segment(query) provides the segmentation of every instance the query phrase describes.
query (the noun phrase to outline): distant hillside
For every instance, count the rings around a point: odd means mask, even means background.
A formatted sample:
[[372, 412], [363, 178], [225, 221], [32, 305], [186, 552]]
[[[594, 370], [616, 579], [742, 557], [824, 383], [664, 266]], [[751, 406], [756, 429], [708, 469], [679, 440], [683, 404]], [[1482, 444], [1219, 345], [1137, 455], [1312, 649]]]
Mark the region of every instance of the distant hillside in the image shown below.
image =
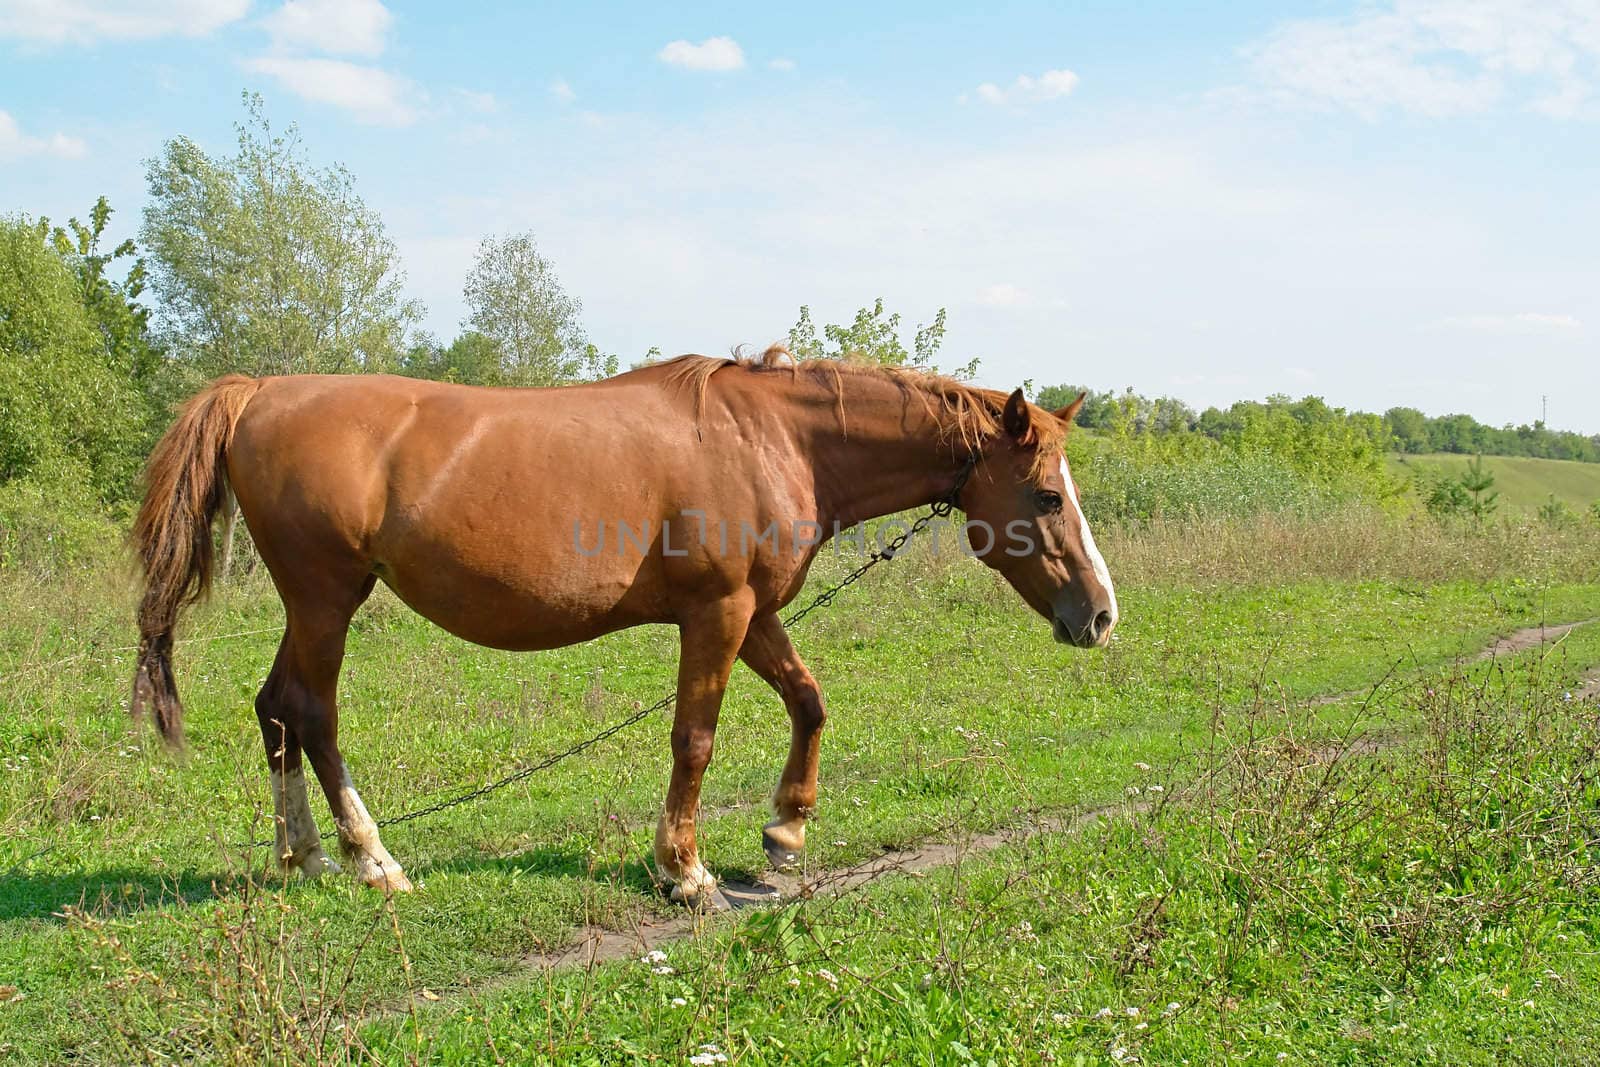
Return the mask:
[[[1546, 502], [1551, 493], [1581, 513], [1600, 500], [1600, 464], [1563, 460], [1485, 455], [1484, 463], [1495, 476], [1495, 489], [1499, 491], [1502, 506], [1519, 510], [1532, 510]], [[1455, 454], [1430, 454], [1390, 455], [1389, 466], [1392, 471], [1408, 480], [1419, 472], [1425, 481], [1430, 481], [1442, 474], [1460, 475], [1472, 457]]]

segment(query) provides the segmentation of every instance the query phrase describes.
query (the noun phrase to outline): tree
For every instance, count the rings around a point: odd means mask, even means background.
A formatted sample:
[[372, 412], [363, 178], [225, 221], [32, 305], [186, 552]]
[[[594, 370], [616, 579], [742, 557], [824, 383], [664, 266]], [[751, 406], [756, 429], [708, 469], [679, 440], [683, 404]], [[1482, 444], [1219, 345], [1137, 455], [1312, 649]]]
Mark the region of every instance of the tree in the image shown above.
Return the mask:
[[1429, 486], [1425, 499], [1425, 505], [1430, 513], [1441, 518], [1458, 516], [1470, 511], [1471, 499], [1460, 481], [1447, 475], [1442, 475]]
[[[823, 338], [819, 339], [809, 306], [801, 305], [799, 319], [789, 333], [789, 349], [799, 359], [828, 358], [855, 360], [885, 365], [920, 367], [937, 373], [939, 369], [933, 361], [942, 347], [945, 333], [946, 311], [940, 307], [930, 325], [918, 325], [913, 337], [912, 347], [908, 352], [900, 337], [900, 314], [886, 314], [883, 299], [878, 298], [872, 307], [859, 309], [850, 325], [830, 324], [823, 326]], [[954, 378], [967, 379], [976, 375], [979, 359], [974, 359], [950, 372]]]
[[141, 233], [152, 260], [151, 283], [160, 300], [160, 325], [174, 356], [187, 362], [200, 378], [237, 370], [257, 375], [389, 369], [402, 352], [406, 333], [421, 316], [421, 305], [402, 298], [403, 276], [397, 252], [380, 219], [357, 195], [353, 176], [341, 166], [319, 170], [310, 165], [296, 127], [274, 132], [259, 95], [244, 95], [245, 120], [237, 126], [237, 154], [229, 159], [213, 159], [187, 137], [169, 141], [146, 169], [150, 196]]
[[1495, 479], [1493, 473], [1484, 464], [1481, 454], [1469, 462], [1465, 471], [1460, 477], [1459, 482], [1471, 500], [1466, 508], [1480, 524], [1494, 512], [1497, 506], [1498, 492], [1492, 489]]
[[1429, 446], [1426, 417], [1420, 410], [1406, 407], [1393, 407], [1386, 412], [1384, 417], [1397, 448], [1402, 452], [1417, 453], [1426, 451]]
[[581, 302], [563, 289], [549, 260], [539, 252], [532, 234], [522, 233], [499, 239], [489, 237], [480, 242], [475, 263], [465, 282], [464, 295], [471, 314], [464, 326], [494, 344], [497, 354], [497, 381], [507, 385], [548, 386], [603, 377], [616, 373], [617, 361], [588, 342], [580, 322]]
[[430, 336], [420, 335], [407, 350], [396, 369], [401, 373], [413, 377], [475, 385], [496, 384], [501, 380], [499, 346], [485, 335], [470, 330], [461, 334], [448, 346], [443, 346]]
[[[19, 216], [0, 219], [0, 484], [26, 479], [40, 486], [70, 488], [85, 484], [104, 501], [129, 496], [149, 430], [149, 413], [137, 381], [148, 355], [142, 330], [142, 311], [128, 296], [128, 288], [107, 281], [97, 243], [111, 211], [102, 199], [91, 216], [91, 227], [69, 222], [70, 231]], [[125, 246], [112, 256], [133, 252]]]

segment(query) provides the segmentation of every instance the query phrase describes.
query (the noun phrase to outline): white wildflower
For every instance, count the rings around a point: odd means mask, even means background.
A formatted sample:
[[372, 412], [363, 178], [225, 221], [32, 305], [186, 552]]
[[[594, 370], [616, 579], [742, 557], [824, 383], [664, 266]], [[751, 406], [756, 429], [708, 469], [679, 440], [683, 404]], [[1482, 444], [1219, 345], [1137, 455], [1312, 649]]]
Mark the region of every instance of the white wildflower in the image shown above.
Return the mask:
[[1177, 1002], [1169, 1002], [1163, 1012], [1163, 1017], [1168, 1017], [1174, 1014], [1180, 1009], [1181, 1005]]
[[687, 1004], [687, 1000], [682, 997], [673, 997], [670, 1002], [674, 1007], [685, 1007]]
[[1133, 765], [1134, 769], [1142, 773], [1146, 773], [1150, 772], [1152, 768], [1149, 764], [1142, 762], [1135, 762]]
[[1137, 1018], [1140, 1014], [1140, 1009], [1135, 1006], [1128, 1006], [1125, 1010], [1125, 1014], [1130, 1018]]
[[1113, 1046], [1110, 1050], [1110, 1057], [1114, 1062], [1121, 1063], [1127, 1059], [1128, 1053], [1126, 1049], [1119, 1046]]
[[671, 975], [675, 973], [675, 969], [669, 965], [662, 964], [652, 968], [652, 973], [663, 976]]
[[819, 968], [815, 973], [818, 978], [826, 982], [831, 986], [837, 986], [838, 980], [836, 976], [829, 970], [825, 968]]
[[668, 957], [662, 950], [652, 950], [642, 957], [639, 961], [646, 964], [658, 964], [666, 961]]
[[1109, 1007], [1103, 1007], [1095, 1013], [1095, 1018], [1110, 1018], [1113, 1014], [1113, 1009]]
[[1054, 1022], [1058, 1024], [1062, 1024], [1068, 1022], [1070, 1018], [1069, 1014], [1058, 1012], [1054, 1012], [1051, 1017]]
[[1146, 792], [1159, 794], [1164, 793], [1164, 787], [1158, 784], [1153, 784], [1146, 787]]

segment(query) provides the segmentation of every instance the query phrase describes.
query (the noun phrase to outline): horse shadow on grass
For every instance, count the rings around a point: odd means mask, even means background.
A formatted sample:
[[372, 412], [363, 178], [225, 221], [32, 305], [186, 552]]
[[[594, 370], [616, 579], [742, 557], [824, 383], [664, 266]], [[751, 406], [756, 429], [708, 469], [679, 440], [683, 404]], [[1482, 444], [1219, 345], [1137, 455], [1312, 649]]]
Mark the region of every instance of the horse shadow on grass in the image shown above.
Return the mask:
[[228, 895], [229, 886], [239, 882], [240, 875], [197, 871], [161, 872], [147, 868], [111, 867], [89, 872], [36, 873], [13, 870], [0, 875], [0, 922], [27, 921], [62, 921], [68, 907], [101, 916], [124, 915], [174, 904], [191, 904]]
[[[170, 906], [190, 906], [210, 900], [237, 899], [250, 892], [275, 892], [284, 884], [262, 859], [242, 866], [163, 871], [129, 866], [113, 866], [90, 871], [36, 872], [19, 867], [0, 873], [0, 922], [63, 922], [69, 908], [99, 917], [125, 916]], [[406, 866], [413, 882], [424, 882], [431, 875], [500, 874], [607, 884], [644, 898], [659, 898], [660, 892], [653, 873], [642, 858], [597, 866], [586, 851], [567, 845], [533, 846], [504, 854], [468, 851], [422, 859]], [[291, 894], [317, 885], [294, 875], [286, 884]], [[324, 875], [324, 882], [350, 878], [347, 872]]]

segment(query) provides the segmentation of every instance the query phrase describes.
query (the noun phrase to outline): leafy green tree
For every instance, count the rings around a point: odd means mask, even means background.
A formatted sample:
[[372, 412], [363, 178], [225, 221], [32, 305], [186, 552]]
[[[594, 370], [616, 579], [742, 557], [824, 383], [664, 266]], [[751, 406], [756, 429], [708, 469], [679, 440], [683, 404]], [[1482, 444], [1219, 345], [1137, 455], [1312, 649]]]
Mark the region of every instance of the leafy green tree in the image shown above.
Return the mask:
[[[799, 359], [827, 358], [850, 359], [886, 365], [919, 367], [938, 373], [934, 360], [942, 348], [946, 327], [946, 310], [940, 307], [930, 325], [917, 325], [909, 351], [901, 339], [901, 319], [899, 313], [886, 313], [882, 298], [878, 298], [872, 307], [859, 309], [850, 325], [826, 324], [820, 339], [808, 305], [802, 305], [799, 318], [789, 333], [789, 349]], [[976, 374], [979, 360], [975, 358], [950, 372], [957, 379], [968, 379]]]
[[497, 384], [501, 381], [499, 348], [493, 340], [478, 332], [469, 330], [461, 334], [448, 346], [441, 345], [429, 335], [418, 336], [401, 359], [396, 369], [407, 376], [469, 384]]
[[1402, 407], [1393, 407], [1383, 415], [1398, 450], [1410, 453], [1426, 452], [1428, 447], [1427, 418], [1422, 412], [1414, 408]]
[[501, 238], [485, 238], [479, 245], [476, 261], [466, 280], [464, 294], [469, 310], [468, 329], [494, 346], [496, 358], [495, 380], [502, 385], [549, 386], [605, 377], [617, 372], [617, 360], [588, 342], [580, 322], [581, 302], [563, 289], [550, 261], [539, 252], [532, 234], [524, 233]]
[[1084, 403], [1077, 416], [1076, 424], [1085, 428], [1102, 429], [1109, 427], [1117, 411], [1117, 400], [1115, 394], [1073, 385], [1061, 384], [1040, 388], [1036, 398], [1038, 405], [1049, 410], [1057, 410], [1073, 402], [1080, 393], [1085, 394]]
[[137, 382], [150, 356], [142, 334], [142, 312], [121, 287], [106, 280], [97, 244], [111, 210], [101, 201], [86, 228], [73, 221], [68, 231], [20, 216], [0, 218], [0, 484], [27, 479], [40, 486], [88, 485], [102, 501], [125, 499], [131, 491], [149, 429], [149, 412]]
[[357, 195], [353, 176], [340, 165], [318, 170], [310, 163], [296, 127], [274, 131], [259, 95], [245, 94], [246, 119], [237, 126], [237, 153], [229, 159], [212, 158], [188, 138], [172, 139], [146, 167], [150, 201], [145, 210], [141, 238], [151, 257], [150, 282], [160, 301], [160, 325], [173, 355], [187, 363], [200, 378], [237, 370], [256, 375], [389, 369], [401, 355], [408, 329], [421, 317], [421, 305], [403, 298], [404, 277], [397, 252], [380, 219]]

